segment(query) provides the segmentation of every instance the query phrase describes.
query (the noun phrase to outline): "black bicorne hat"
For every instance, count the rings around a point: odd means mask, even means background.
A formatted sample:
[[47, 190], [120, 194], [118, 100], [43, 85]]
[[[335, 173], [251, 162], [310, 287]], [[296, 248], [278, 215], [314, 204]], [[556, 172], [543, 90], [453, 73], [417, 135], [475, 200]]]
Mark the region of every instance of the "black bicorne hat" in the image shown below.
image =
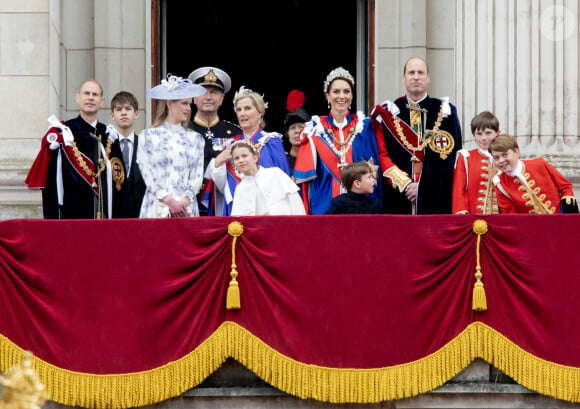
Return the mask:
[[310, 121], [310, 117], [305, 110], [303, 106], [305, 99], [304, 92], [297, 90], [291, 90], [287, 98], [287, 108], [288, 112], [285, 118], [284, 123], [287, 130], [291, 125], [299, 122], [304, 123]]

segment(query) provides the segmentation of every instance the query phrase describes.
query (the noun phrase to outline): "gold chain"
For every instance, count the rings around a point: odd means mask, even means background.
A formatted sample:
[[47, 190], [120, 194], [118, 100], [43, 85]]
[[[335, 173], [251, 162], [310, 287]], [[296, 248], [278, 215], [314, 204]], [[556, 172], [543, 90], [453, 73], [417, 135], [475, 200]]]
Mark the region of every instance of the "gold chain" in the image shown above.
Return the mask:
[[[78, 163], [80, 167], [84, 170], [87, 175], [91, 177], [98, 178], [106, 166], [106, 162], [110, 154], [113, 141], [109, 138], [107, 142], [105, 160], [101, 161], [98, 171], [96, 174], [89, 168], [86, 162], [79, 151], [75, 141], [73, 139], [72, 144], [73, 152]], [[101, 143], [98, 140], [97, 143]]]
[[[355, 128], [353, 127], [349, 132], [347, 139], [343, 142], [339, 142], [334, 135], [332, 129], [327, 129], [328, 132], [333, 140], [329, 140], [325, 134], [325, 133], [322, 134], [323, 138], [327, 140], [329, 146], [339, 157], [342, 165], [344, 165], [346, 160], [346, 154], [350, 149], [355, 139]], [[340, 147], [340, 150], [337, 150], [334, 145], [333, 141], [337, 143]]]
[[244, 138], [245, 142], [253, 146], [257, 153], [260, 154], [261, 150], [264, 145], [265, 144], [259, 143], [254, 144], [251, 140], [251, 138], [247, 138], [244, 134]]
[[[393, 117], [394, 123], [398, 134], [400, 139], [407, 148], [413, 152], [418, 151], [422, 151], [429, 142], [429, 137], [425, 140], [420, 142], [417, 147], [413, 146], [407, 139], [403, 132], [403, 130], [400, 124], [401, 119], [397, 117]], [[441, 104], [439, 113], [438, 114], [437, 119], [432, 130], [436, 132], [438, 131], [443, 119], [443, 104]]]

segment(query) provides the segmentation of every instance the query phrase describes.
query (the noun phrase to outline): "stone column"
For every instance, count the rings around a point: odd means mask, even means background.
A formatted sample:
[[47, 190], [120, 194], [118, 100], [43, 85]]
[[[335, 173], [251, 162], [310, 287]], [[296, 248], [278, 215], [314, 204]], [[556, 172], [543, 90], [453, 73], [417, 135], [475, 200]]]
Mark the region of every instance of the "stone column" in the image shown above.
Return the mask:
[[[146, 69], [149, 65], [146, 60], [145, 44], [146, 34], [145, 29], [146, 7], [150, 7], [150, 2], [141, 0], [63, 0], [64, 16], [64, 51], [67, 61], [65, 76], [67, 80], [66, 91], [66, 111], [63, 115], [68, 118], [78, 115], [78, 107], [75, 98], [79, 85], [87, 79], [94, 78], [102, 85], [105, 98], [105, 103], [99, 115], [100, 122], [110, 123], [110, 102], [115, 93], [122, 90], [129, 91], [137, 97], [142, 112], [145, 105], [145, 87]], [[135, 125], [138, 130], [143, 129], [146, 115], [142, 114]]]
[[394, 100], [405, 92], [402, 83], [402, 70], [405, 60], [414, 55], [427, 58], [427, 0], [395, 0], [387, 2], [377, 0], [375, 4], [376, 38], [376, 72], [375, 91], [377, 103], [387, 100]]
[[95, 77], [95, 29], [94, 0], [61, 0], [62, 4], [63, 53], [65, 64], [62, 73], [64, 79], [62, 100], [64, 108], [60, 119], [69, 119], [78, 115], [78, 107], [75, 97], [81, 83], [86, 80]]
[[101, 121], [105, 123], [110, 123], [110, 102], [115, 93], [122, 91], [128, 91], [134, 94], [138, 100], [141, 114], [136, 124], [136, 129], [141, 131], [146, 125], [146, 115], [142, 112], [146, 105], [145, 95], [146, 69], [150, 64], [146, 62], [145, 38], [146, 7], [151, 5], [143, 0], [99, 0], [94, 3], [95, 25], [94, 62], [95, 78], [100, 81], [104, 89], [106, 102], [99, 116]]
[[387, 2], [383, 1], [377, 1], [375, 7], [377, 57], [376, 62], [376, 85], [375, 94], [379, 103], [387, 99], [392, 101], [406, 92], [402, 83], [402, 72], [403, 66], [407, 59], [413, 56], [418, 56], [426, 59], [430, 67], [431, 79], [429, 94], [435, 97], [450, 96], [451, 102], [455, 104], [455, 32], [452, 28], [455, 23], [455, 0], [392, 0]]
[[[141, 111], [146, 106], [145, 95], [148, 64], [146, 60], [147, 19], [150, 0], [3, 0], [0, 4], [0, 101], [3, 107], [0, 115], [0, 219], [42, 217], [40, 191], [29, 191], [23, 182], [40, 147], [41, 139], [47, 128], [47, 118], [53, 114], [63, 120], [79, 115], [75, 98], [79, 85], [88, 78], [95, 78], [103, 85], [106, 101], [100, 116], [101, 122], [110, 123], [110, 100], [116, 91], [125, 90], [132, 92], [139, 99]], [[137, 130], [143, 129], [147, 116], [142, 114], [136, 125]]]
[[553, 1], [547, 0], [506, 2], [501, 0], [490, 0], [475, 2], [456, 1], [456, 61], [458, 98], [467, 148], [475, 146], [468, 127], [472, 117], [483, 110], [490, 110], [498, 116], [502, 131], [514, 134], [517, 138], [524, 157], [544, 156], [566, 176], [572, 178], [580, 177], [580, 166], [576, 164], [580, 155], [578, 124], [578, 91], [579, 87], [578, 48], [578, 3], [574, 0]]
[[46, 120], [52, 107], [57, 106], [59, 78], [58, 71], [52, 64], [53, 60], [59, 61], [59, 9], [57, 1], [36, 0], [20, 1], [7, 0], [0, 3], [0, 101], [2, 108], [0, 112], [0, 198], [0, 214], [2, 219], [17, 217], [37, 217], [39, 213], [37, 204], [40, 200], [39, 192], [28, 191], [23, 183], [29, 167], [40, 146], [40, 138], [46, 129]]

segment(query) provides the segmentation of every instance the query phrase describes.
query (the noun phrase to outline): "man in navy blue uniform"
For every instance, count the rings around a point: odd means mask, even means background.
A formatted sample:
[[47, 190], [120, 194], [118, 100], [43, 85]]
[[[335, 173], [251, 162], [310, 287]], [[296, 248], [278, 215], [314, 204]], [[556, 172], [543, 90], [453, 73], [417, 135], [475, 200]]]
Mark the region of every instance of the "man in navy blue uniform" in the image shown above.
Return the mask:
[[[233, 137], [239, 135], [242, 131], [238, 126], [219, 118], [218, 112], [224, 100], [225, 95], [231, 88], [231, 79], [229, 75], [219, 68], [207, 66], [196, 69], [188, 77], [193, 83], [201, 85], [207, 89], [207, 93], [194, 99], [197, 110], [190, 127], [199, 133], [205, 138], [204, 159], [205, 179], [211, 179], [211, 171], [207, 172], [208, 167], [213, 165], [212, 159], [221, 154], [229, 158], [229, 149], [225, 148], [230, 145]], [[204, 188], [201, 194], [207, 196], [198, 202], [203, 203], [208, 203], [207, 195], [215, 195], [209, 202], [214, 204], [210, 206], [209, 215], [221, 209], [222, 194], [214, 189], [211, 194]], [[208, 215], [208, 210], [202, 205], [200, 209], [200, 215]]]
[[229, 122], [219, 118], [218, 111], [224, 100], [225, 94], [231, 89], [231, 79], [227, 73], [220, 69], [215, 67], [204, 67], [194, 70], [188, 77], [193, 83], [201, 85], [207, 89], [207, 93], [199, 97], [194, 98], [194, 103], [197, 107], [197, 111], [193, 119], [191, 127], [205, 138], [204, 169], [206, 169], [211, 159], [215, 158], [229, 143], [231, 138], [241, 133], [241, 129], [237, 126]]

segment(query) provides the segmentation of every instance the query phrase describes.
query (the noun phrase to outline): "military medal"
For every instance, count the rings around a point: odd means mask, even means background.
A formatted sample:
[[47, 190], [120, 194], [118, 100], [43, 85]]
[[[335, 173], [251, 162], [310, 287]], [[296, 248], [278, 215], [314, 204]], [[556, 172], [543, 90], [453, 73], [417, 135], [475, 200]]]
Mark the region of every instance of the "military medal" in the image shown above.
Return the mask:
[[217, 152], [221, 152], [222, 151], [229, 145], [228, 142], [229, 142], [228, 138], [213, 138], [212, 141], [212, 149]]

